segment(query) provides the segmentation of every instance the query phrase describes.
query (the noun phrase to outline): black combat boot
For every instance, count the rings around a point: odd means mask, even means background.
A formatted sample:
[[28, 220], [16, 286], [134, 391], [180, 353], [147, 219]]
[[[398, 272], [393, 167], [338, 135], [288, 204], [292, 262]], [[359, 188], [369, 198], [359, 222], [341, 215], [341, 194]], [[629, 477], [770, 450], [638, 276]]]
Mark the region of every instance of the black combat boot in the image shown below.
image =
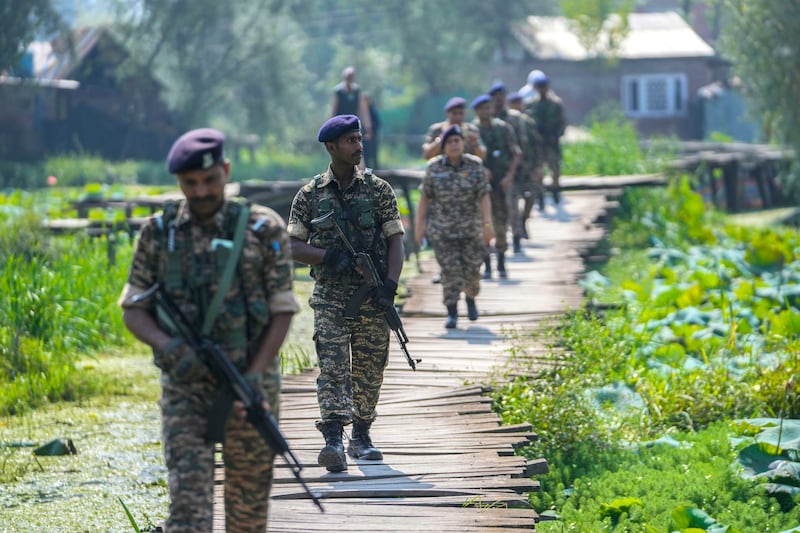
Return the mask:
[[322, 424], [320, 429], [323, 434], [326, 444], [321, 450], [318, 456], [318, 464], [325, 467], [329, 472], [340, 472], [347, 469], [347, 463], [342, 439], [343, 427], [341, 421], [330, 421]]
[[492, 278], [491, 277], [491, 256], [487, 255], [484, 260], [484, 265], [485, 267], [484, 272], [482, 277], [487, 280]]
[[467, 297], [466, 300], [468, 317], [470, 321], [474, 321], [478, 319], [479, 315], [476, 305], [475, 299]]
[[445, 323], [445, 328], [450, 329], [456, 328], [457, 322], [457, 306], [458, 305], [454, 304], [447, 305], [448, 316]]
[[355, 418], [353, 424], [353, 428], [351, 437], [348, 446], [348, 454], [352, 457], [357, 459], [372, 460], [382, 460], [383, 456], [382, 452], [373, 446], [371, 439], [369, 435], [369, 430], [371, 423]]
[[505, 266], [505, 257], [504, 252], [497, 252], [497, 268], [499, 276], [504, 279], [507, 278], [507, 274]]
[[520, 236], [514, 236], [513, 239], [513, 252], [518, 255], [523, 253], [522, 252], [521, 245], [521, 241], [522, 237]]
[[560, 187], [558, 186], [554, 186], [552, 190], [553, 199], [555, 204], [557, 205], [561, 203], [561, 194]]

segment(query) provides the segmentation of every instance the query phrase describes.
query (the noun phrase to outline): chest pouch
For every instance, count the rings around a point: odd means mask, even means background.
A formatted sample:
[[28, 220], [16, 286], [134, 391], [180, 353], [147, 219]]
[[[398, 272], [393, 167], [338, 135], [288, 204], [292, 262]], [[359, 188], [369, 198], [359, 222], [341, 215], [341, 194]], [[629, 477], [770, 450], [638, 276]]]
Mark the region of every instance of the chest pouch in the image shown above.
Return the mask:
[[360, 199], [354, 207], [355, 216], [354, 217], [359, 227], [363, 229], [369, 229], [375, 226], [375, 221], [372, 209], [372, 203], [370, 200]]

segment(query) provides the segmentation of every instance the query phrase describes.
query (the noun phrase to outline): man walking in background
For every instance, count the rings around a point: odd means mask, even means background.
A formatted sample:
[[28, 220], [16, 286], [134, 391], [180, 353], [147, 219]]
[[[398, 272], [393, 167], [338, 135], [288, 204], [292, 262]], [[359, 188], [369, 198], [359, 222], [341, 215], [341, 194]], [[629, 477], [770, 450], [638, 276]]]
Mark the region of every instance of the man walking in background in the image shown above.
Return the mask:
[[[492, 97], [485, 93], [475, 98], [471, 104], [477, 118], [473, 122], [479, 129], [481, 139], [485, 142], [487, 155], [483, 161], [490, 174], [492, 223], [495, 235], [495, 250], [497, 257], [497, 270], [500, 278], [506, 278], [505, 253], [508, 247], [507, 236], [509, 217], [509, 197], [514, 177], [521, 160], [521, 153], [513, 128], [507, 123], [493, 116]], [[485, 262], [484, 279], [491, 279], [491, 256], [487, 255]]]
[[534, 78], [533, 84], [537, 93], [532, 102], [526, 107], [525, 112], [531, 116], [536, 122], [538, 130], [542, 139], [542, 161], [549, 169], [552, 181], [550, 188], [553, 196], [554, 203], [559, 204], [561, 199], [559, 179], [561, 172], [561, 154], [560, 139], [566, 128], [566, 122], [562, 100], [550, 90], [550, 78], [542, 72]]

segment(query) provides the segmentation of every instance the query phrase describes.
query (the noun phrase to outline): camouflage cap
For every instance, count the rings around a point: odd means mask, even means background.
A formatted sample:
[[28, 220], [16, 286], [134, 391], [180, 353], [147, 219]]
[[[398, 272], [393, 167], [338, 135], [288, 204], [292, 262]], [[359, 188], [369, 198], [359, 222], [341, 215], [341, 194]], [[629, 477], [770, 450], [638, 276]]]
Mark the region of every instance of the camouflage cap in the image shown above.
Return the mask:
[[178, 173], [186, 171], [201, 169], [207, 169], [224, 160], [223, 148], [225, 136], [222, 132], [211, 128], [202, 128], [189, 131], [180, 136], [173, 144], [167, 156], [167, 165], [169, 173]]

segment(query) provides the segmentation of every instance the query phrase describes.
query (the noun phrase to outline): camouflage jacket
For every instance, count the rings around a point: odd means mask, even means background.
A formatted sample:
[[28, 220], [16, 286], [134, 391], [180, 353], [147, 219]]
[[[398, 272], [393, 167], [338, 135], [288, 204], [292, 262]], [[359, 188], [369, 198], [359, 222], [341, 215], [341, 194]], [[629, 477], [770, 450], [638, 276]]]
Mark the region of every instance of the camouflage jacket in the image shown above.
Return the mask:
[[[142, 307], [156, 314], [152, 300], [134, 303], [132, 299], [157, 283], [161, 284], [192, 325], [199, 330], [204, 318], [204, 312], [216, 291], [229, 248], [219, 243], [231, 240], [241, 206], [240, 202], [226, 200], [221, 209], [208, 221], [200, 222], [194, 219], [185, 201], [167, 206], [163, 214], [151, 217], [141, 230], [135, 249], [129, 277], [120, 299], [121, 307]], [[282, 219], [273, 210], [263, 206], [252, 205], [242, 251], [235, 276], [227, 291], [210, 336], [219, 343], [241, 372], [247, 369], [248, 353], [252, 356], [273, 313], [295, 313], [299, 308], [292, 289], [293, 264], [288, 236]], [[170, 333], [170, 325], [158, 318], [160, 327]]]
[[424, 179], [420, 187], [421, 193], [430, 199], [428, 218], [427, 233], [430, 238], [443, 237], [455, 239], [464, 239], [469, 238], [482, 239], [483, 221], [480, 209], [480, 198], [491, 190], [482, 161], [471, 154], [464, 154], [459, 165], [455, 167], [450, 164], [445, 156], [437, 156], [428, 162]]
[[540, 134], [545, 144], [553, 145], [557, 145], [566, 128], [566, 121], [564, 111], [563, 104], [560, 98], [552, 92], [548, 92], [543, 100], [538, 93], [531, 103], [524, 111], [535, 120]]
[[510, 124], [514, 130], [520, 148], [522, 152], [522, 160], [520, 164], [517, 168], [517, 177], [524, 177], [533, 167], [533, 161], [537, 160], [538, 149], [538, 140], [540, 137], [537, 130], [534, 137], [531, 136], [530, 124], [533, 120], [525, 114], [514, 109], [505, 108], [501, 113], [496, 115], [496, 117]]
[[[465, 153], [476, 155], [476, 149], [483, 144], [483, 142], [480, 137], [480, 130], [472, 123], [465, 122], [462, 125], [465, 141]], [[451, 124], [447, 121], [433, 123], [429, 128], [424, 140], [423, 145], [431, 143], [445, 131]], [[477, 146], [470, 142], [467, 138], [469, 133], [474, 133], [478, 140]]]
[[[370, 252], [380, 273], [385, 276], [388, 258], [387, 238], [393, 235], [405, 233], [393, 188], [384, 180], [354, 166], [354, 177], [352, 182], [344, 191], [340, 191], [337, 179], [329, 167], [324, 173], [317, 176], [298, 191], [293, 200], [287, 228], [290, 236], [322, 249], [335, 248], [346, 249], [335, 229], [331, 228], [322, 229], [311, 224], [312, 219], [333, 211], [337, 221], [356, 250]], [[362, 282], [361, 276], [353, 270], [349, 275], [335, 276], [321, 264], [312, 266], [311, 273], [316, 281], [310, 303], [320, 303], [334, 296], [346, 298], [354, 292]]]
[[500, 180], [507, 172], [511, 164], [515, 153], [519, 153], [520, 150], [514, 129], [506, 122], [497, 118], [492, 118], [490, 125], [483, 127], [476, 118], [473, 122], [479, 129], [481, 137], [486, 147], [486, 157], [484, 164], [492, 174], [492, 179]]

